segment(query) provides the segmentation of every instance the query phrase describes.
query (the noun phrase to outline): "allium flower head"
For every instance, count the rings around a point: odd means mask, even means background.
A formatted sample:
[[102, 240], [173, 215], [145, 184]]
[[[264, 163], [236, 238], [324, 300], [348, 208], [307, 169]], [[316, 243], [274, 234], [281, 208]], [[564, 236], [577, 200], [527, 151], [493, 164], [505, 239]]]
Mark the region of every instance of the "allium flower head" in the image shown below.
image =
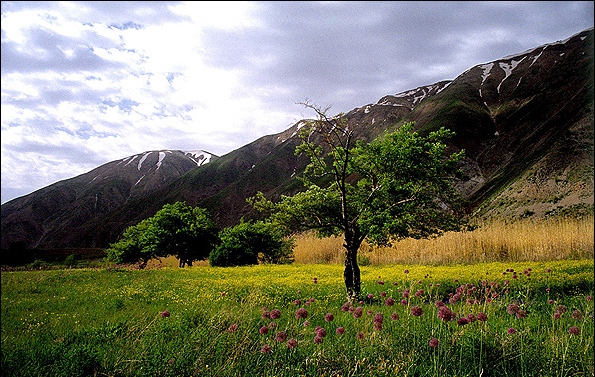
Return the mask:
[[390, 317], [391, 319], [391, 320], [395, 321], [399, 319], [400, 318], [398, 313], [394, 312], [393, 312]]
[[276, 334], [276, 340], [279, 342], [284, 342], [286, 340], [287, 336], [286, 332], [285, 331], [281, 331]]
[[270, 345], [263, 345], [261, 348], [261, 353], [263, 353], [267, 354], [271, 353], [272, 349]]
[[393, 298], [392, 297], [388, 297], [385, 301], [385, 305], [388, 306], [393, 306], [395, 302]]
[[308, 317], [308, 313], [306, 309], [302, 308], [299, 308], [296, 312], [295, 314], [296, 318], [306, 318]]
[[360, 318], [363, 314], [363, 308], [361, 307], [357, 307], [353, 312], [353, 317], [356, 318]]
[[462, 317], [457, 320], [457, 323], [459, 326], [463, 326], [469, 323], [469, 319], [468, 321], [467, 317]]
[[576, 326], [571, 326], [568, 331], [570, 334], [574, 335], [578, 335], [579, 333], [579, 328]]
[[576, 320], [581, 320], [583, 318], [583, 314], [577, 309], [571, 313], [571, 317]]
[[374, 297], [375, 296], [371, 293], [370, 292], [367, 296], [368, 299], [373, 299]]
[[327, 313], [325, 316], [325, 320], [326, 322], [330, 322], [334, 320], [334, 315], [331, 313]]
[[508, 328], [507, 333], [510, 334], [515, 334], [516, 332], [517, 331], [513, 328]]
[[437, 338], [433, 338], [431, 339], [430, 339], [429, 343], [430, 347], [435, 348], [437, 348], [439, 344], [439, 342]]
[[384, 292], [382, 292], [379, 294], [381, 298], [382, 297], [386, 297], [387, 293], [386, 295], [386, 292], [382, 291]]
[[297, 340], [293, 338], [290, 338], [287, 342], [286, 344], [288, 349], [295, 348], [297, 345]]
[[234, 323], [235, 324], [231, 324], [227, 330], [227, 332], [231, 332], [230, 333], [237, 331], [238, 327], [238, 325]]
[[363, 332], [361, 332], [361, 331], [356, 334], [356, 339], [364, 339], [364, 335], [365, 336]]
[[322, 327], [321, 326], [317, 326], [315, 330], [316, 334], [321, 337], [325, 337], [327, 334], [326, 330]]
[[318, 335], [317, 334], [314, 338], [314, 343], [319, 344], [323, 342], [323, 337], [322, 337]]
[[272, 319], [276, 319], [280, 318], [281, 314], [281, 311], [277, 309], [275, 309], [270, 312], [270, 318]]
[[260, 334], [267, 334], [269, 330], [268, 327], [264, 326], [262, 326], [259, 330]]
[[477, 318], [478, 320], [483, 322], [487, 321], [488, 318], [486, 314], [482, 312], [480, 312], [479, 314], [478, 312]]
[[344, 327], [339, 327], [336, 329], [336, 333], [339, 335], [342, 335], [345, 331]]
[[160, 315], [161, 317], [165, 318], [170, 317], [170, 312], [167, 310], [165, 310], [161, 312]]
[[419, 316], [423, 315], [423, 311], [422, 308], [416, 305], [411, 308], [411, 315], [415, 316]]

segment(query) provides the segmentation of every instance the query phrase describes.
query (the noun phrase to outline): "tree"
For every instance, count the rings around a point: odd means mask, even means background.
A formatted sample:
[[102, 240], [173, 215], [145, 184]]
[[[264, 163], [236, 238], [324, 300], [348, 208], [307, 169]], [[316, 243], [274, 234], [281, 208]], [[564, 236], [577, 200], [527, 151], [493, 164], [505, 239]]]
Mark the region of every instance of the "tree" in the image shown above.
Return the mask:
[[317, 118], [301, 129], [302, 144], [296, 148], [296, 154], [304, 154], [311, 159], [302, 177], [306, 190], [291, 196], [282, 196], [279, 202], [271, 202], [260, 192], [248, 200], [256, 209], [268, 213], [270, 220], [297, 230], [314, 229], [320, 237], [335, 235], [344, 237], [345, 258], [344, 277], [348, 300], [357, 300], [361, 292], [360, 270], [357, 261], [358, 250], [365, 239], [373, 245], [386, 245], [403, 238], [426, 238], [441, 235], [444, 231], [461, 230], [466, 223], [457, 211], [460, 203], [460, 196], [454, 184], [460, 172], [457, 166], [465, 151], [449, 154], [444, 139], [455, 135], [442, 127], [424, 137], [414, 131], [414, 123], [404, 123], [396, 132], [386, 133], [367, 144], [361, 140], [355, 140], [355, 131], [348, 126], [344, 116], [327, 117], [326, 111], [306, 103], [305, 106], [316, 111]]
[[285, 233], [280, 226], [269, 223], [261, 222], [247, 222], [242, 219], [236, 226], [227, 228], [221, 231], [220, 236], [221, 242], [216, 249], [213, 250], [209, 256], [209, 261], [212, 266], [235, 266], [255, 264], [259, 262], [266, 263], [285, 263], [291, 261], [290, 255], [293, 247], [293, 242], [285, 237]]
[[209, 254], [217, 245], [219, 241], [218, 234], [219, 230], [211, 219], [209, 213], [204, 209], [190, 206], [183, 202], [177, 202], [173, 204], [166, 204], [153, 217], [143, 220], [138, 224], [127, 229], [119, 241], [109, 246], [108, 257], [112, 260], [119, 262], [141, 261], [144, 265], [150, 259], [158, 257], [176, 256], [180, 262], [180, 267], [191, 266], [194, 261], [207, 259]]

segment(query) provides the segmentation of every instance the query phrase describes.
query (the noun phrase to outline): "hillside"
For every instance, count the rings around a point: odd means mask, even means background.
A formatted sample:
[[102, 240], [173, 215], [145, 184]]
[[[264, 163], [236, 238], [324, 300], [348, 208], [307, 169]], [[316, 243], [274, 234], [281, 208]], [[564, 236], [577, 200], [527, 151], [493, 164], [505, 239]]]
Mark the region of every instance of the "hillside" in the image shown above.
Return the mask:
[[[588, 29], [563, 41], [555, 42], [491, 62], [475, 65], [455, 78], [384, 97], [375, 103], [356, 108], [343, 115], [358, 139], [371, 140], [386, 130], [393, 130], [404, 122], [414, 121], [418, 130], [424, 133], [443, 126], [457, 132], [450, 145], [453, 150], [465, 149], [466, 157], [463, 167], [470, 179], [459, 186], [468, 201], [470, 215], [479, 217], [538, 218], [560, 214], [580, 215], [593, 212], [593, 29]], [[296, 178], [308, 162], [294, 154], [300, 121], [281, 133], [266, 136], [205, 164], [198, 164], [194, 161], [169, 167], [164, 159], [160, 169], [153, 169], [151, 179], [114, 173], [121, 165], [132, 166], [140, 160], [131, 157], [104, 165], [84, 175], [57, 183], [2, 205], [2, 249], [18, 246], [29, 248], [104, 247], [115, 241], [126, 227], [152, 215], [165, 204], [182, 201], [209, 209], [221, 227], [233, 225], [243, 216], [249, 218], [255, 215], [244, 200], [259, 191], [272, 198], [302, 189]], [[145, 155], [147, 166], [158, 166], [158, 153]], [[100, 178], [109, 184], [97, 185]]]

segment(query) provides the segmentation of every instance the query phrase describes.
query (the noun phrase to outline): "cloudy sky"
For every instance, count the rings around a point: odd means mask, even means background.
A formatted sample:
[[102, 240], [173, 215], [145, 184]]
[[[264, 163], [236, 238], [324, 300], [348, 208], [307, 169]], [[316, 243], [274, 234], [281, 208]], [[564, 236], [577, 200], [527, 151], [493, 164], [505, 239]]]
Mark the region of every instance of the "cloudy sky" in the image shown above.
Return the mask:
[[50, 2], [1, 1], [1, 203], [86, 172], [102, 164], [146, 151], [163, 149], [204, 150], [220, 156], [264, 136], [283, 131], [301, 119], [315, 116], [298, 102], [309, 101], [321, 107], [331, 106], [331, 115], [378, 101], [382, 97], [454, 77], [471, 67], [569, 37], [594, 25], [593, 1], [501, 2], [145, 2], [108, 1]]

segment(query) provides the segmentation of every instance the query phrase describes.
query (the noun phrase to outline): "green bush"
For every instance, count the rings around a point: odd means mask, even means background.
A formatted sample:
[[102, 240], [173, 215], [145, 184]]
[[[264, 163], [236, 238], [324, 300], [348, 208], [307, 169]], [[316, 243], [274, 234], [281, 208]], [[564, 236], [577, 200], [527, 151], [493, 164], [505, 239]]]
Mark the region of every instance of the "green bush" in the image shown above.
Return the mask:
[[210, 265], [219, 267], [249, 265], [260, 263], [287, 263], [291, 262], [291, 255], [293, 248], [293, 241], [285, 239], [285, 235], [282, 229], [269, 223], [259, 222], [246, 222], [242, 220], [239, 224], [233, 227], [227, 228], [220, 232], [220, 245], [211, 252], [209, 256]]

